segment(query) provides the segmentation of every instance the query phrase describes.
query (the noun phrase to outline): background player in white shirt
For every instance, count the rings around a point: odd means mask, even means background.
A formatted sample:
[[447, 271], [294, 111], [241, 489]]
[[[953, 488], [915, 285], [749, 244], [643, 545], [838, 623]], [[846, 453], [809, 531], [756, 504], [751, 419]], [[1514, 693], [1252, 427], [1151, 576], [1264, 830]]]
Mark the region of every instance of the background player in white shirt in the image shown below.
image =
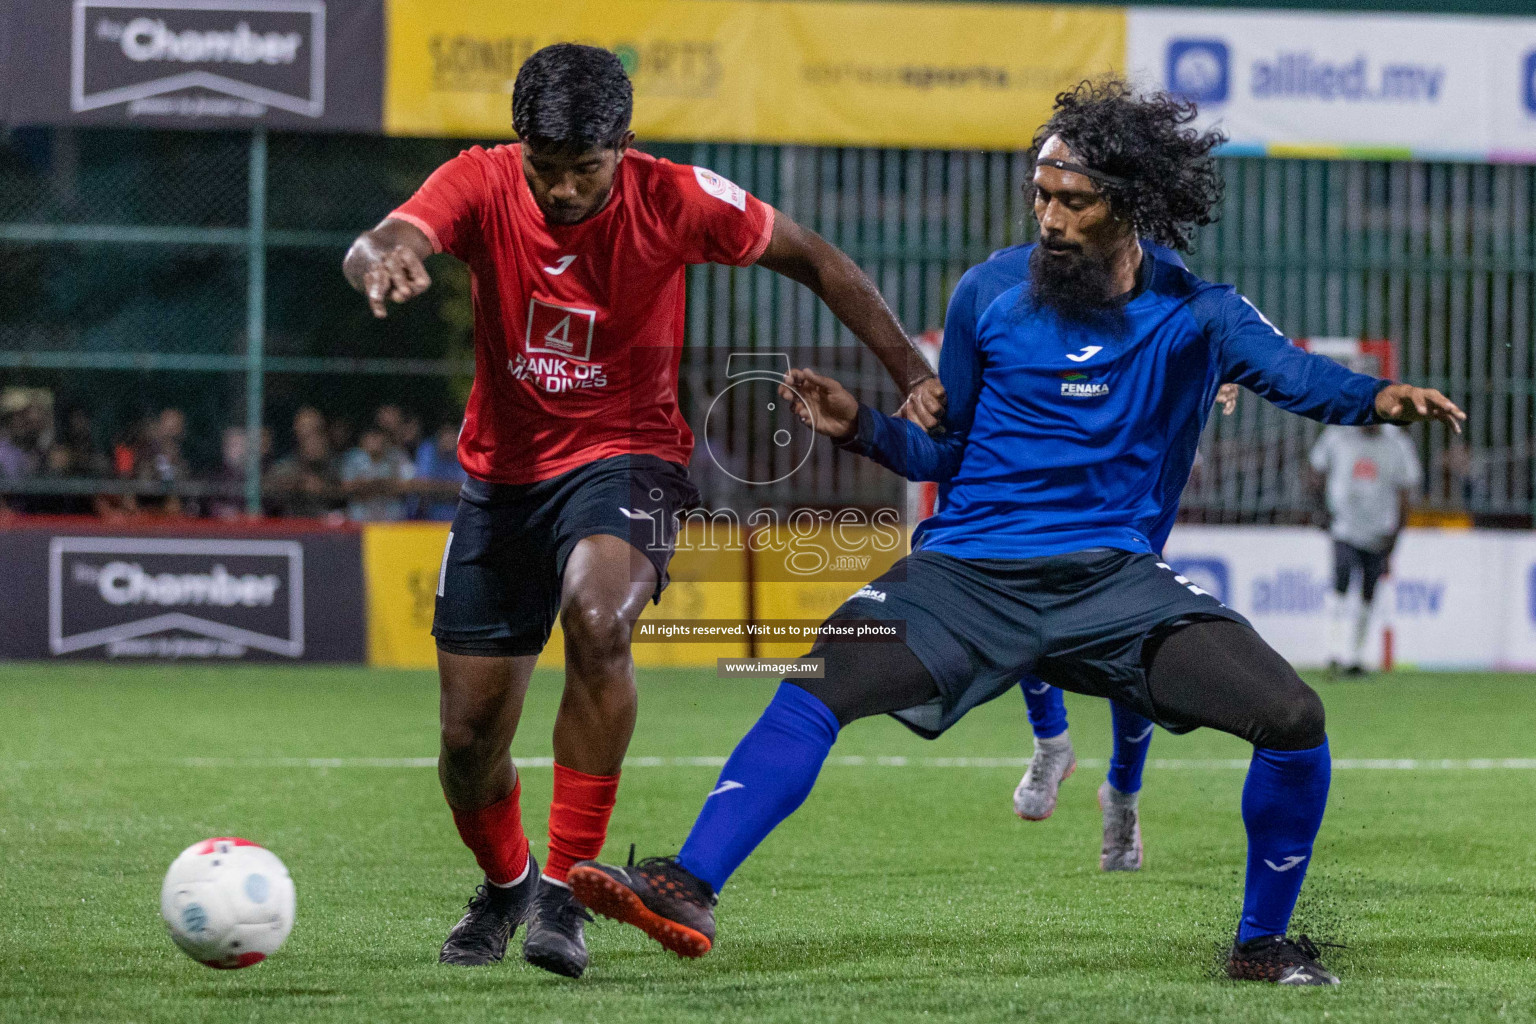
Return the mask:
[[[1346, 675], [1363, 675], [1363, 651], [1372, 614], [1376, 582], [1388, 572], [1390, 557], [1405, 520], [1411, 495], [1420, 485], [1423, 476], [1409, 436], [1399, 427], [1389, 425], [1358, 427], [1327, 427], [1310, 454], [1311, 467], [1319, 474], [1329, 518], [1329, 531], [1334, 543], [1334, 576], [1328, 653], [1330, 670], [1337, 670], [1342, 660]], [[1350, 622], [1347, 595], [1357, 571], [1361, 579], [1361, 600], [1355, 612], [1352, 642], [1347, 651], [1340, 651]]]

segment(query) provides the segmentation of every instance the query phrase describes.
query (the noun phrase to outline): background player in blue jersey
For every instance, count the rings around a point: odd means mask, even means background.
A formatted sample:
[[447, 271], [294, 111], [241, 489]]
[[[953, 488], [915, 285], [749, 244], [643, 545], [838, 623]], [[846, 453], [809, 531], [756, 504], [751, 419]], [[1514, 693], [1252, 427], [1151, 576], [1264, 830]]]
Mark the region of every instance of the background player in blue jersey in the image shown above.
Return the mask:
[[1208, 410], [1221, 382], [1234, 381], [1283, 408], [1326, 422], [1356, 424], [1436, 418], [1457, 427], [1465, 415], [1439, 392], [1366, 377], [1293, 346], [1234, 289], [1203, 281], [1140, 240], [1185, 248], [1194, 226], [1210, 222], [1221, 184], [1210, 152], [1223, 137], [1191, 128], [1193, 105], [1167, 96], [1138, 97], [1122, 83], [1108, 80], [1062, 94], [1033, 148], [1032, 198], [1042, 242], [1003, 251], [965, 274], [952, 297], [939, 369], [949, 404], [941, 436], [861, 405], [835, 381], [805, 369], [787, 375], [786, 397], [818, 431], [912, 479], [942, 480], [942, 509], [915, 530], [913, 553], [844, 602], [831, 619], [877, 618], [900, 624], [900, 641], [822, 640], [810, 652], [824, 662], [824, 678], [784, 681], [759, 720], [735, 748], [679, 854], [620, 869], [583, 861], [568, 876], [579, 900], [600, 913], [636, 925], [676, 953], [700, 956], [713, 944], [715, 898], [727, 879], [769, 832], [804, 801], [841, 729], [859, 718], [888, 712], [929, 737], [1031, 674], [1067, 690], [1116, 700], [1174, 731], [1208, 726], [1242, 737], [1255, 747], [1241, 802], [1249, 853], [1242, 914], [1227, 965], [1229, 976], [1291, 985], [1336, 984], [1308, 940], [1285, 935], [1327, 801], [1330, 763], [1321, 699], [1242, 617], [1175, 573], [1154, 553], [1172, 523]]
[[[1139, 816], [1139, 793], [1154, 726], [1151, 720], [1119, 702], [1111, 701], [1112, 750], [1105, 781], [1096, 792], [1103, 820], [1100, 866], [1103, 871], [1137, 871], [1142, 867], [1144, 855]], [[1076, 768], [1075, 751], [1070, 737], [1062, 690], [1028, 675], [1019, 682], [1034, 737], [1034, 750], [1029, 766], [1012, 794], [1015, 813], [1024, 820], [1039, 821], [1049, 818], [1056, 808], [1059, 786]], [[1216, 403], [1227, 416], [1235, 410], [1239, 387], [1227, 382], [1217, 392]]]

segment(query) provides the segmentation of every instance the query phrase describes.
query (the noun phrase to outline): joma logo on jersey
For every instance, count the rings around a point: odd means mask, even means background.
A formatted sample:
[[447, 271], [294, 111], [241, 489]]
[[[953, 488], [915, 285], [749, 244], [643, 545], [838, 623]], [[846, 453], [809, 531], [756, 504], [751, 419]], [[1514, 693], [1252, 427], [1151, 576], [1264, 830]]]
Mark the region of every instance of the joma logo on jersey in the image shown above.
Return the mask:
[[1100, 381], [1094, 381], [1085, 373], [1071, 370], [1058, 373], [1062, 380], [1060, 387], [1060, 395], [1064, 397], [1080, 398], [1104, 396], [1108, 394], [1110, 389], [1108, 384]]

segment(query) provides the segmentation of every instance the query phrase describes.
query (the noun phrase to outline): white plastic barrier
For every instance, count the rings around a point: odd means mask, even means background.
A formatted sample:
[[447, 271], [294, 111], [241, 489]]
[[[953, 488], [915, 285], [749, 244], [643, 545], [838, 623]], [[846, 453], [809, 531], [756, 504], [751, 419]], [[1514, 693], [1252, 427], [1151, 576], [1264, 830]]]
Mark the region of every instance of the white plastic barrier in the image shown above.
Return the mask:
[[[1380, 661], [1383, 629], [1392, 629], [1395, 661], [1399, 666], [1536, 669], [1536, 536], [1512, 531], [1459, 531], [1426, 529], [1405, 531], [1392, 560], [1391, 573], [1378, 587], [1369, 660]], [[1322, 530], [1305, 528], [1180, 526], [1174, 530], [1165, 551], [1169, 564], [1247, 618], [1280, 653], [1299, 666], [1317, 666], [1326, 662], [1328, 635], [1327, 593], [1332, 585], [1331, 541]]]

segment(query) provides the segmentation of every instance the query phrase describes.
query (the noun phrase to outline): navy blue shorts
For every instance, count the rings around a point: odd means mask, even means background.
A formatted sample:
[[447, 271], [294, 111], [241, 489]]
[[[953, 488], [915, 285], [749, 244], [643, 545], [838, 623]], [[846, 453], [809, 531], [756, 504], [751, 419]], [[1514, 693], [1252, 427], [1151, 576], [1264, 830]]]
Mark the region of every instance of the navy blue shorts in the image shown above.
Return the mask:
[[464, 483], [441, 565], [432, 633], [441, 649], [454, 653], [495, 656], [538, 655], [547, 642], [560, 608], [563, 572], [572, 548], [589, 535], [610, 535], [623, 539], [648, 556], [658, 576], [652, 600], [658, 600], [669, 579], [667, 569], [675, 545], [674, 515], [698, 504], [699, 496], [683, 466], [650, 455], [627, 455], [600, 459], [551, 479], [523, 485], [494, 484], [472, 479]]
[[1180, 623], [1214, 619], [1247, 621], [1151, 554], [1099, 548], [1062, 555], [1019, 560], [959, 558], [928, 551], [916, 551], [843, 603], [832, 616], [905, 622], [905, 642], [931, 674], [941, 695], [933, 702], [895, 715], [915, 731], [930, 737], [942, 733], [971, 709], [1014, 688], [1021, 675], [1030, 674], [1068, 691], [1113, 699], [1176, 732], [1189, 728], [1161, 720], [1149, 697], [1141, 647], [1149, 637]]

